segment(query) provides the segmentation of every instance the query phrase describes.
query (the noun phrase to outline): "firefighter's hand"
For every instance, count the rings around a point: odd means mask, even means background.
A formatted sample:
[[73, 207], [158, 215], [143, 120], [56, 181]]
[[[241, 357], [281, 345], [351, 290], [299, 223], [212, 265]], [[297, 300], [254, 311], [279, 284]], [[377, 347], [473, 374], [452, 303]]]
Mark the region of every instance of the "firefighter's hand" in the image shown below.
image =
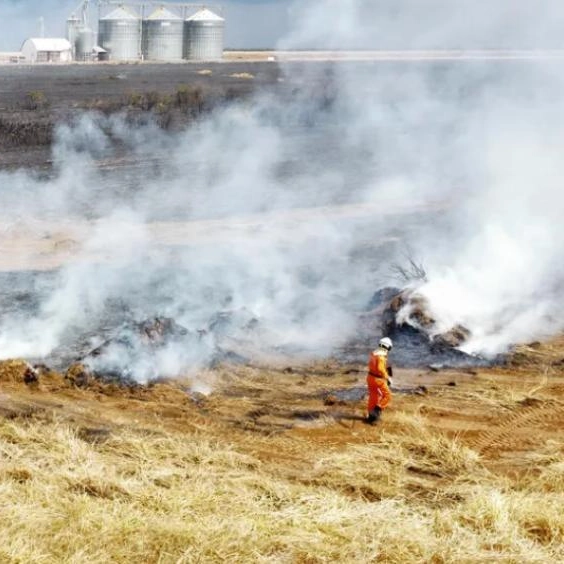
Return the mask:
[[388, 368], [387, 366], [387, 370], [389, 378], [393, 378], [393, 369], [390, 365]]

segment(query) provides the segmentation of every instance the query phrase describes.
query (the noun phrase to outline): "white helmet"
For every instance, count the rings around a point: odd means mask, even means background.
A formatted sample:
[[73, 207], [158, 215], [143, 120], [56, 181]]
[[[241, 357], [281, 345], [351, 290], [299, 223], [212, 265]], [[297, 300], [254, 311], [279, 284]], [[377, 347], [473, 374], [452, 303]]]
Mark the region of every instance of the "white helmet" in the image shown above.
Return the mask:
[[391, 351], [393, 347], [393, 344], [391, 339], [387, 337], [383, 337], [379, 342], [379, 347], [381, 347], [387, 350], [387, 351]]

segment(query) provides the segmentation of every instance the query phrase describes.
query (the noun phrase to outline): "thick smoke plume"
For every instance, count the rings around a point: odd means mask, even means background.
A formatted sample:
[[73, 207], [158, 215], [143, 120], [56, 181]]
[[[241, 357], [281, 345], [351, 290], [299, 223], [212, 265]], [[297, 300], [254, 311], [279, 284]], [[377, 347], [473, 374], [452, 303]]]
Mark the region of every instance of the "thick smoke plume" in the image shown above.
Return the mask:
[[[439, 332], [461, 323], [472, 330], [473, 337], [465, 347], [468, 351], [495, 354], [513, 343], [553, 333], [562, 328], [564, 271], [560, 259], [564, 250], [564, 229], [559, 218], [564, 205], [561, 184], [564, 170], [558, 155], [564, 143], [562, 131], [562, 60], [546, 58], [527, 62], [468, 61], [463, 63], [403, 64], [387, 72], [385, 62], [362, 70], [341, 67], [339, 77], [341, 112], [349, 121], [347, 140], [371, 149], [375, 174], [369, 198], [381, 199], [393, 193], [407, 200], [439, 201], [448, 205], [441, 222], [428, 225], [416, 240], [406, 240], [428, 272], [429, 282], [417, 289], [430, 301], [432, 314], [439, 320]], [[368, 48], [397, 41], [397, 49], [457, 47], [535, 49], [560, 46], [556, 24], [564, 19], [564, 11], [558, 3], [490, 2], [486, 7], [474, 2], [380, 2], [327, 0], [295, 7], [298, 25], [283, 43], [286, 48], [313, 46]]]
[[[236, 350], [242, 355], [286, 353], [325, 356], [353, 335], [356, 316], [377, 289], [392, 282], [390, 268], [409, 247], [428, 272], [428, 281], [420, 287], [442, 329], [463, 323], [473, 334], [468, 351], [496, 353], [515, 343], [562, 329], [564, 269], [561, 259], [564, 249], [562, 163], [564, 101], [560, 60], [527, 61], [397, 62], [287, 65], [282, 94], [259, 92], [251, 101], [222, 108], [181, 134], [163, 133], [155, 125], [133, 126], [120, 116], [108, 118], [91, 113], [59, 128], [54, 152], [55, 176], [45, 181], [23, 171], [0, 174], [0, 220], [8, 237], [26, 233], [35, 238], [61, 233], [72, 242], [73, 260], [32, 289], [38, 298], [32, 309], [5, 311], [0, 332], [0, 355], [40, 357], [63, 353], [80, 338], [84, 349], [96, 346], [123, 323], [161, 316], [173, 318], [194, 336], [191, 346], [167, 347], [149, 359], [135, 347], [112, 349], [112, 369], [123, 365], [138, 380], [174, 374], [209, 363], [220, 350]], [[365, 1], [296, 3], [295, 28], [281, 46], [287, 48], [327, 43], [326, 30], [331, 30], [331, 46], [346, 45], [368, 47], [376, 25]], [[130, 172], [97, 164], [112, 162], [116, 145], [138, 164]], [[435, 33], [445, 41], [465, 28], [444, 23]], [[498, 28], [487, 31], [490, 41]]]

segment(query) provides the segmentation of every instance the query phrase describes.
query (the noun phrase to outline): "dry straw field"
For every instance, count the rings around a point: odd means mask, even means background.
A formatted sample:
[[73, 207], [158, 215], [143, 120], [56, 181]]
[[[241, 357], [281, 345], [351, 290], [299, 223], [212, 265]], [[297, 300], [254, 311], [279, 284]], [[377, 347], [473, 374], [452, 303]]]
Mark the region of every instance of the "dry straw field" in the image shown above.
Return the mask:
[[0, 561], [17, 563], [238, 562], [320, 563], [325, 562], [564, 562], [564, 440], [560, 432], [564, 419], [564, 340], [522, 349], [508, 368], [473, 372], [397, 371], [398, 387], [427, 386], [426, 394], [399, 394], [379, 427], [362, 424], [363, 401], [341, 401], [335, 391], [362, 385], [363, 370], [329, 362], [294, 368], [223, 367], [196, 377], [214, 389], [209, 396], [187, 392], [188, 381], [156, 384], [146, 388], [121, 388], [94, 382], [80, 389], [62, 376], [40, 368], [39, 382], [25, 381], [26, 364], [7, 361], [0, 366]]

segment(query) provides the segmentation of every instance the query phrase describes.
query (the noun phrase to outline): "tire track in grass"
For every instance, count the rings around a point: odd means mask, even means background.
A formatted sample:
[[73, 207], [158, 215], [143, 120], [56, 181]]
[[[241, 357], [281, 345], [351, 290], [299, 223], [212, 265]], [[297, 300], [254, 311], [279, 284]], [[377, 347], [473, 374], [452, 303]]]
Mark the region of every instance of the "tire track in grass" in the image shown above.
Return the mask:
[[533, 439], [540, 428], [548, 426], [564, 427], [564, 403], [551, 400], [543, 401], [524, 407], [502, 419], [498, 425], [480, 434], [470, 443], [471, 447], [482, 453], [490, 453], [496, 449], [500, 451], [505, 451], [513, 449], [525, 442], [528, 438]]

